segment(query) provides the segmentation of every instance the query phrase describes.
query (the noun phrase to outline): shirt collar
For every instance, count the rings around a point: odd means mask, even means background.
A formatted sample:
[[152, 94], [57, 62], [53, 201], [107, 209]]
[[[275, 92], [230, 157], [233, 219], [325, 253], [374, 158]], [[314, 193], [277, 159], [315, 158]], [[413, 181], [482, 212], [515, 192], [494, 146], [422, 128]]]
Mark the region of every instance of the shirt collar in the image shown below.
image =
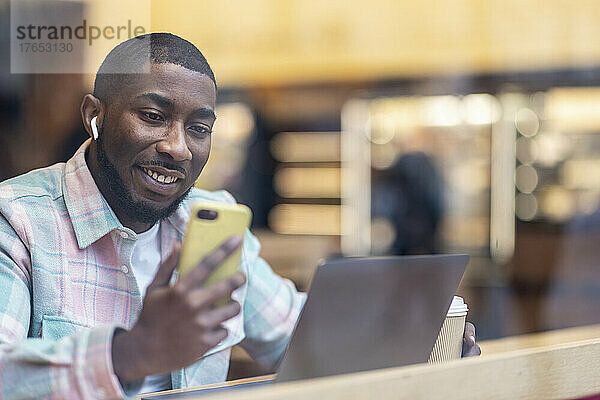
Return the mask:
[[[85, 152], [92, 139], [88, 139], [81, 146], [70, 160], [66, 162], [63, 180], [63, 191], [66, 207], [73, 226], [78, 245], [80, 249], [86, 248], [113, 230], [117, 229], [125, 231], [135, 237], [136, 233], [122, 225], [99, 190], [90, 172], [85, 159]], [[167, 220], [180, 235], [184, 234], [189, 216], [189, 205], [185, 201]]]
[[73, 226], [80, 250], [87, 247], [114, 229], [124, 228], [100, 192], [88, 168], [85, 158], [85, 152], [92, 139], [88, 139], [77, 151], [73, 157], [66, 162], [63, 180], [63, 191], [66, 207]]
[[185, 234], [185, 229], [189, 220], [189, 206], [185, 200], [178, 208], [175, 212], [166, 219], [181, 236]]

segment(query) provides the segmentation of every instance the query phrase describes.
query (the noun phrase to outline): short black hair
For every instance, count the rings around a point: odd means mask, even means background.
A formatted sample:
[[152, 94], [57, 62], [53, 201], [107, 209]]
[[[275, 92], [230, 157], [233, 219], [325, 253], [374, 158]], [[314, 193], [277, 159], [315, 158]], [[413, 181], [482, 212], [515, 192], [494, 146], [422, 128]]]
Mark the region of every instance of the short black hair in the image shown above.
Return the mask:
[[208, 76], [213, 81], [216, 90], [217, 86], [213, 71], [204, 56], [197, 47], [188, 41], [174, 34], [161, 32], [141, 35], [130, 39], [121, 43], [111, 50], [102, 63], [96, 75], [93, 95], [103, 101], [110, 100], [127, 81], [131, 79], [133, 74], [145, 72], [142, 69], [150, 64], [172, 63], [193, 71], [199, 72]]

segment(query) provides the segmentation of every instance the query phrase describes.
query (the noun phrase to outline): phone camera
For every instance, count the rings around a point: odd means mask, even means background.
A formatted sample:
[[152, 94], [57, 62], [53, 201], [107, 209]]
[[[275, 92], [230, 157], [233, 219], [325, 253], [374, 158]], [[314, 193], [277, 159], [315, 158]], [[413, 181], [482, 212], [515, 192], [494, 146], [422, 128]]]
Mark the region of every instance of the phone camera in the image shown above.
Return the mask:
[[200, 219], [209, 220], [213, 220], [217, 219], [218, 215], [218, 211], [206, 209], [202, 209], [197, 212], [197, 217]]

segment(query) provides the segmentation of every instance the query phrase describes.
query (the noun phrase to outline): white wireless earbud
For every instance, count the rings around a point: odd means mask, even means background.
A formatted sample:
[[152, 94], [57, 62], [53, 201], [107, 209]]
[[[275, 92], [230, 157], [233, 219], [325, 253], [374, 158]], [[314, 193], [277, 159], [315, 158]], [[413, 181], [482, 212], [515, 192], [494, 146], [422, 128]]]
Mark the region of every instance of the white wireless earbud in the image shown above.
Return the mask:
[[94, 140], [97, 140], [99, 135], [98, 131], [97, 122], [97, 116], [94, 116], [91, 120], [91, 124], [92, 134]]

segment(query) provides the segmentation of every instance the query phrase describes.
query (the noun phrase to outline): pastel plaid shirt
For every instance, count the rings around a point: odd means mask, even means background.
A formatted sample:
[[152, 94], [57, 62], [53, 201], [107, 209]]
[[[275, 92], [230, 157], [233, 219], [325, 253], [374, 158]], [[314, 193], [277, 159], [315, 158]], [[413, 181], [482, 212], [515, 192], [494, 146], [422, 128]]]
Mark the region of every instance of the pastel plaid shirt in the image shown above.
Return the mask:
[[[132, 328], [142, 308], [142, 298], [131, 268], [131, 258], [137, 234], [121, 224], [99, 191], [85, 163], [86, 142], [69, 161], [33, 171], [0, 183], [0, 398], [57, 398], [118, 398], [126, 396], [112, 368], [111, 343], [116, 327]], [[232, 295], [242, 306], [241, 314], [225, 323], [230, 335], [195, 364], [171, 373], [173, 389], [224, 381], [228, 370], [231, 346], [239, 343], [258, 361], [266, 365], [274, 365], [283, 353], [305, 299], [305, 295], [297, 292], [292, 283], [277, 276], [259, 255], [259, 241], [248, 231], [245, 238], [239, 269], [247, 275], [247, 283]], [[175, 213], [161, 222], [161, 246], [163, 258], [183, 236], [189, 216], [190, 205], [200, 199], [234, 203], [233, 197], [226, 192], [210, 192], [194, 189]]]

